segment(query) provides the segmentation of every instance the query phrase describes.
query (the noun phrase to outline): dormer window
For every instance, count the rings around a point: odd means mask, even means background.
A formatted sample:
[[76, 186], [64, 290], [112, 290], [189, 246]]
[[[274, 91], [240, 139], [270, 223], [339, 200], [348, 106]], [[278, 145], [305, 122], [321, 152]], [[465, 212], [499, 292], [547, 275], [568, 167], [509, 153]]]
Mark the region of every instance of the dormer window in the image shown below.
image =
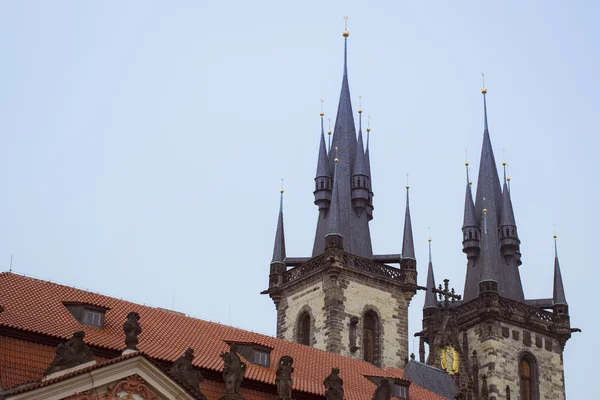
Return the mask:
[[269, 367], [269, 360], [270, 356], [269, 353], [261, 350], [255, 349], [253, 349], [252, 354], [252, 362], [259, 365], [266, 367]]
[[77, 321], [80, 324], [94, 328], [103, 329], [105, 313], [108, 309], [108, 308], [96, 305], [78, 302], [63, 302], [66, 308]]
[[96, 328], [102, 328], [103, 324], [103, 313], [98, 311], [87, 309], [84, 308], [82, 316], [82, 324], [90, 326]]
[[371, 382], [379, 387], [379, 385], [385, 383], [380, 381], [384, 380], [388, 381], [391, 397], [402, 400], [409, 400], [409, 391], [410, 381], [403, 379], [389, 378], [385, 377], [371, 376], [364, 376]]
[[[268, 368], [270, 365], [270, 355], [272, 348], [249, 342], [234, 342], [238, 349], [238, 353], [252, 364]], [[226, 341], [227, 344], [231, 344], [232, 342]]]

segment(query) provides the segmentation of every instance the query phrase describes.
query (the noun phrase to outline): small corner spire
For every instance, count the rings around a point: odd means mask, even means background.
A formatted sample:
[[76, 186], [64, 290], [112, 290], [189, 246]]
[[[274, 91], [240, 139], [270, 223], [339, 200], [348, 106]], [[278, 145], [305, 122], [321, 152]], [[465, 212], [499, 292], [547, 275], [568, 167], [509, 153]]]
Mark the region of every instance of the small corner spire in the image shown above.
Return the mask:
[[284, 232], [283, 209], [283, 196], [284, 192], [283, 185], [283, 178], [281, 178], [280, 197], [280, 202], [278, 218], [274, 247], [272, 260], [271, 264], [277, 263], [282, 264], [284, 263], [286, 256], [285, 241]]
[[328, 118], [328, 133], [327, 131], [328, 137], [328, 147], [327, 149], [328, 155], [331, 150], [331, 137], [332, 133], [331, 126], [331, 118]]
[[429, 260], [427, 276], [426, 281], [426, 291], [424, 304], [423, 309], [432, 308], [437, 308], [436, 296], [434, 292], [432, 291], [436, 289], [432, 260], [431, 251], [432, 243], [431, 236], [430, 234], [428, 238], [429, 254]]
[[557, 237], [556, 232], [553, 236], [554, 240], [555, 254], [553, 288], [553, 305], [567, 306], [568, 304], [566, 298], [562, 277], [558, 256], [557, 247]]
[[415, 259], [414, 243], [413, 238], [412, 226], [410, 213], [409, 198], [409, 192], [410, 188], [408, 180], [409, 176], [410, 175], [406, 174], [407, 181], [406, 188], [406, 207], [405, 214], [404, 229], [402, 249], [402, 258], [405, 259], [406, 258]]
[[327, 232], [326, 236], [334, 235], [341, 236], [340, 227], [339, 195], [337, 174], [338, 162], [339, 162], [338, 155], [338, 149], [336, 146], [335, 150], [334, 167], [333, 186], [330, 213], [328, 217], [328, 223]]

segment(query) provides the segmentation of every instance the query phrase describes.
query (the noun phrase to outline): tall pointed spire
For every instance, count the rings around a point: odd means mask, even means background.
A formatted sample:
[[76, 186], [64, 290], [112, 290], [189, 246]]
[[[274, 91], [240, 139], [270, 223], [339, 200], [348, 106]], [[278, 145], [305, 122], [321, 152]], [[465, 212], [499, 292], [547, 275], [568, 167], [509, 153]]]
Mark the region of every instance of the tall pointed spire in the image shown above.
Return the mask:
[[[333, 162], [334, 157], [328, 157], [330, 177], [336, 168], [336, 184], [339, 204], [337, 208], [338, 218], [337, 225], [339, 234], [344, 237], [345, 250], [349, 253], [370, 259], [373, 257], [369, 226], [369, 219], [366, 213], [357, 211], [352, 203], [352, 177], [357, 155], [357, 140], [348, 81], [348, 31], [344, 30], [343, 34], [344, 40], [344, 70], [337, 114], [334, 126], [334, 130], [330, 152], [337, 148], [338, 163]], [[328, 210], [322, 210], [319, 215], [313, 250], [313, 257], [325, 252], [325, 245], [323, 238], [329, 231], [329, 220], [334, 216], [331, 205]]]
[[285, 260], [286, 256], [285, 241], [284, 232], [283, 209], [283, 194], [284, 192], [282, 183], [282, 187], [280, 190], [280, 205], [278, 217], [274, 247], [273, 255], [272, 260], [270, 264], [279, 263], [283, 264]]
[[402, 260], [407, 258], [411, 259], [415, 259], [415, 255], [413, 237], [412, 226], [410, 214], [409, 199], [409, 191], [410, 187], [407, 183], [406, 188], [406, 205], [404, 227], [403, 237], [402, 252]]
[[429, 252], [429, 260], [427, 276], [426, 281], [426, 291], [424, 305], [423, 309], [432, 308], [437, 308], [435, 294], [432, 290], [436, 287], [433, 268], [431, 250], [431, 238], [428, 238]]
[[553, 298], [553, 305], [568, 305], [565, 294], [561, 271], [559, 263], [557, 248], [557, 237], [555, 234], [554, 237], [555, 252], [554, 273]]

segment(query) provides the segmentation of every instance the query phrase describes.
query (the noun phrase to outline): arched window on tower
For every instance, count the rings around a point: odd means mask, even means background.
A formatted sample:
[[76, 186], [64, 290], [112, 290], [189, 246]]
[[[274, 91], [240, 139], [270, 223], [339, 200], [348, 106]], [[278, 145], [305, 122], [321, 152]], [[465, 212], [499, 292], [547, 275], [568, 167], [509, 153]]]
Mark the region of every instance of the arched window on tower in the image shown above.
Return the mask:
[[535, 361], [529, 354], [525, 354], [520, 358], [519, 367], [520, 388], [521, 396], [521, 400], [539, 400], [537, 381], [537, 371]]
[[311, 318], [309, 313], [305, 311], [300, 316], [298, 320], [297, 338], [297, 342], [306, 346], [310, 346], [310, 336]]
[[370, 363], [377, 364], [378, 339], [378, 317], [373, 311], [369, 311], [364, 314], [363, 321], [363, 359]]

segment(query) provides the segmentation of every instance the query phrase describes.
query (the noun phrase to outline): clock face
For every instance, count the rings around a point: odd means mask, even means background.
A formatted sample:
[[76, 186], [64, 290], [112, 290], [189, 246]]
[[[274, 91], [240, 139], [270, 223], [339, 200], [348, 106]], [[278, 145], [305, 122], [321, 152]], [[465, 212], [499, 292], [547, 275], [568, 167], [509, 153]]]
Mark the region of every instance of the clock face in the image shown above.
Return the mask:
[[440, 348], [440, 363], [441, 369], [452, 375], [458, 372], [459, 368], [459, 355], [456, 349], [449, 345]]

